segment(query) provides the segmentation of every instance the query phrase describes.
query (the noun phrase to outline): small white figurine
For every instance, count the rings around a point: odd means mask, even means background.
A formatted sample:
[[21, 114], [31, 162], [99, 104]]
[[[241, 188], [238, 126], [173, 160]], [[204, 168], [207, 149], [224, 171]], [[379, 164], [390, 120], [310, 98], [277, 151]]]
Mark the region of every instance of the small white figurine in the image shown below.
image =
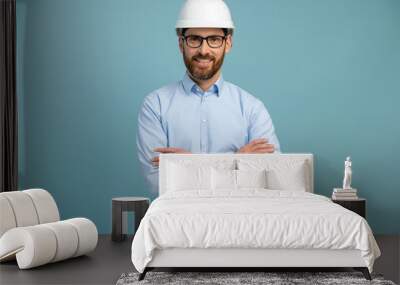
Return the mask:
[[352, 172], [352, 167], [351, 169], [352, 162], [350, 157], [347, 157], [345, 163], [345, 167], [343, 183], [343, 189], [346, 190], [353, 189], [351, 188]]

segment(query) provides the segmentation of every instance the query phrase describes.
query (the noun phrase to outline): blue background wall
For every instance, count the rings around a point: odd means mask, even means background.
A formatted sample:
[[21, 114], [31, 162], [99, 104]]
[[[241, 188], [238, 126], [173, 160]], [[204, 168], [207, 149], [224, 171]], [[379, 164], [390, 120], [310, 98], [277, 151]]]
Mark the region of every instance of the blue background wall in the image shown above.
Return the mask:
[[[156, 88], [181, 78], [185, 71], [173, 27], [182, 1], [147, 0], [17, 0], [17, 45], [20, 154], [20, 188], [40, 187], [50, 190], [58, 203], [62, 217], [87, 216], [96, 223], [101, 233], [111, 232], [111, 198], [117, 196], [150, 196], [141, 176], [137, 159], [135, 141], [138, 110], [145, 95]], [[234, 48], [227, 57], [224, 67], [224, 77], [260, 98], [266, 105], [273, 119], [284, 152], [310, 152], [315, 154], [316, 193], [330, 196], [333, 187], [340, 186], [343, 178], [343, 161], [348, 154], [353, 157], [353, 186], [359, 189], [360, 195], [368, 199], [367, 214], [371, 226], [376, 233], [400, 233], [400, 195], [399, 164], [400, 131], [398, 110], [400, 103], [400, 0], [338, 0], [334, 1], [306, 0], [299, 1], [265, 0], [250, 1], [230, 0], [229, 4], [237, 27], [234, 38]]]

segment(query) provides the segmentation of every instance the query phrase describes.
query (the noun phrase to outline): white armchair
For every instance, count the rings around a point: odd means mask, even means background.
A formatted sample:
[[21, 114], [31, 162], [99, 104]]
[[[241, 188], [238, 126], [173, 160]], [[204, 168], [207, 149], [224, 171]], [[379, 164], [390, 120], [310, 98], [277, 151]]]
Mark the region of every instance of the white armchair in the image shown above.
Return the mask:
[[85, 218], [77, 218], [61, 221], [56, 203], [50, 193], [42, 189], [28, 189], [30, 190], [6, 192], [0, 193], [0, 262], [16, 259], [20, 269], [26, 269], [83, 255], [95, 249], [98, 239], [98, 233], [95, 224], [91, 221]]

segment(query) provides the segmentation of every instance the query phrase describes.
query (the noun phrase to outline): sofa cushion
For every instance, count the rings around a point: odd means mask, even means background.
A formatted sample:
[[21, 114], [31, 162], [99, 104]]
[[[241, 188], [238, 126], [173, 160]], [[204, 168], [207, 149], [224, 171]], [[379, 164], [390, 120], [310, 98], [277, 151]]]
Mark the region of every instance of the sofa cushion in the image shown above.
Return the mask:
[[4, 193], [0, 193], [0, 215], [1, 219], [0, 226], [0, 237], [7, 231], [17, 226], [13, 210], [9, 201], [4, 195], [1, 195]]

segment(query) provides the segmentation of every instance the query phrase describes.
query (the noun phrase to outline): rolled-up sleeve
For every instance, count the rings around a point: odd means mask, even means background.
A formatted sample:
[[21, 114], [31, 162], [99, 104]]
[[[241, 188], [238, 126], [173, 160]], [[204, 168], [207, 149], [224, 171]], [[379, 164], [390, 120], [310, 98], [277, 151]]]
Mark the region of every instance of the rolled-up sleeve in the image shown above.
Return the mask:
[[275, 152], [281, 152], [280, 147], [279, 141], [275, 132], [275, 129], [271, 118], [266, 108], [263, 103], [257, 99], [254, 105], [250, 116], [249, 133], [249, 142], [255, 139], [264, 138], [268, 140], [268, 143], [275, 145]]
[[138, 158], [141, 166], [142, 172], [149, 187], [150, 192], [154, 194], [158, 194], [158, 167], [154, 166], [151, 161], [152, 158], [159, 155], [159, 153], [153, 151], [155, 147], [167, 147], [167, 137], [165, 131], [163, 130], [160, 111], [161, 109], [157, 94], [152, 93], [145, 97], [138, 115], [138, 127], [136, 139], [138, 155]]

